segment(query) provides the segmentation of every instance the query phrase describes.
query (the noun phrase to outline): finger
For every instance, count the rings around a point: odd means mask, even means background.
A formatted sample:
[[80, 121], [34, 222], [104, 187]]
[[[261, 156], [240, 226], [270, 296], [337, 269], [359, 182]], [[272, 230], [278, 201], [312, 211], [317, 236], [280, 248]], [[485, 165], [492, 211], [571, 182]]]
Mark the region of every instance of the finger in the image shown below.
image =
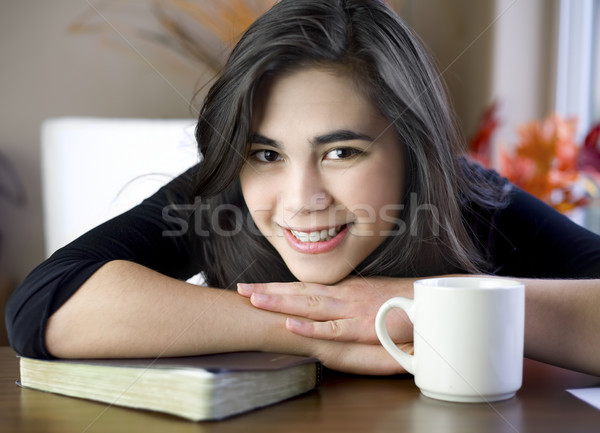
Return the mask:
[[286, 328], [297, 335], [317, 339], [345, 342], [353, 342], [367, 344], [378, 344], [379, 341], [373, 327], [365, 326], [361, 321], [353, 319], [345, 319], [322, 321], [302, 321], [297, 319], [289, 318], [286, 321]]
[[321, 295], [326, 293], [329, 291], [327, 286], [321, 284], [298, 282], [290, 282], [288, 283], [258, 283], [254, 284], [242, 283], [238, 283], [237, 286], [238, 293], [248, 297], [253, 293], [259, 293], [285, 295], [305, 295], [310, 294]]
[[260, 293], [251, 293], [250, 300], [255, 307], [274, 312], [277, 312], [307, 318], [313, 320], [331, 320], [346, 317], [343, 313], [343, 306], [338, 300], [317, 295], [307, 296], [285, 295], [285, 296]]
[[[337, 341], [344, 342], [355, 342], [365, 344], [379, 344], [379, 340], [375, 331], [375, 327], [373, 324], [357, 318], [350, 318], [322, 321], [304, 321], [292, 318], [286, 319], [286, 327], [289, 331], [302, 336], [316, 339]], [[404, 343], [412, 337], [412, 332], [408, 333], [402, 329], [397, 332], [389, 333], [392, 340], [400, 344]]]
[[253, 285], [249, 284], [238, 283], [237, 286], [237, 290], [238, 294], [243, 295], [241, 296], [249, 297], [252, 295], [253, 291]]

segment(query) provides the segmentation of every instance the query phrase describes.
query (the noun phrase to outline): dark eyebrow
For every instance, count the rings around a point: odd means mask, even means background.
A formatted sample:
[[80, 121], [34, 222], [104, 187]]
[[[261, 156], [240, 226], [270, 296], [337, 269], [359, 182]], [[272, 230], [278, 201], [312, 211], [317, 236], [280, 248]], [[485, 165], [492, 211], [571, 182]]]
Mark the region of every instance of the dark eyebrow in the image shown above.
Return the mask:
[[[355, 132], [350, 130], [341, 129], [315, 137], [311, 142], [314, 147], [337, 142], [356, 140], [363, 140], [373, 142], [373, 138], [365, 134]], [[280, 148], [281, 146], [279, 142], [256, 133], [252, 135], [250, 142], [252, 144], [257, 144], [268, 145], [273, 147]]]
[[355, 131], [341, 129], [322, 135], [316, 137], [312, 142], [315, 146], [338, 142], [348, 141], [355, 140], [363, 140], [373, 142], [373, 138], [365, 134], [354, 132]]
[[281, 147], [277, 141], [263, 136], [256, 133], [252, 135], [250, 142], [252, 144], [256, 144], [269, 145], [275, 147]]

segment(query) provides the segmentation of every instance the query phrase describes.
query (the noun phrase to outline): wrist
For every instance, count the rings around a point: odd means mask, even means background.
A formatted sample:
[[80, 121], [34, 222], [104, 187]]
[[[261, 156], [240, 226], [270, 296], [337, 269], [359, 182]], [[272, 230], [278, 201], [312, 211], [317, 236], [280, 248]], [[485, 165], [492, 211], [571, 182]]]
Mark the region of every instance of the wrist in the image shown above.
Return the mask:
[[269, 313], [262, 311], [263, 314], [271, 316], [266, 330], [262, 333], [261, 346], [261, 351], [291, 354], [305, 356], [315, 356], [318, 340], [316, 340], [298, 335], [293, 333], [286, 328], [286, 321], [288, 316], [276, 313]]

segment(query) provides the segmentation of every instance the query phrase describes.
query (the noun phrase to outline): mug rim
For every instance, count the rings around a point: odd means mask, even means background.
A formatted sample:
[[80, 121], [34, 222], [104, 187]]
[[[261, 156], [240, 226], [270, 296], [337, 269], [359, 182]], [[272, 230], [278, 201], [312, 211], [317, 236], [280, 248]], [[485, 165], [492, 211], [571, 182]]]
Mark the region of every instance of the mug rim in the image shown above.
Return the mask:
[[[443, 290], [504, 290], [524, 287], [524, 283], [514, 279], [502, 277], [484, 276], [485, 277], [473, 276], [465, 276], [463, 277], [435, 277], [420, 279], [414, 282], [415, 287], [431, 287]], [[444, 284], [451, 281], [454, 284]], [[477, 280], [478, 284], [472, 284]], [[462, 286], [467, 280], [468, 283]]]

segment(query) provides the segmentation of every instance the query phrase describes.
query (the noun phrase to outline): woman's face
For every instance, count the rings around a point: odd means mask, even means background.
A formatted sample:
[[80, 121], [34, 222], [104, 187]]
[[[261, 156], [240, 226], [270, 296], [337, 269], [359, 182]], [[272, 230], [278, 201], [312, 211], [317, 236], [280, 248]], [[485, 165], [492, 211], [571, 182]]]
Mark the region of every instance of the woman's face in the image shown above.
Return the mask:
[[380, 245], [394, 227], [403, 191], [403, 152], [392, 125], [358, 89], [351, 78], [320, 69], [304, 69], [274, 80], [262, 88], [257, 100], [253, 124], [254, 132], [250, 155], [241, 173], [241, 182], [244, 199], [259, 230], [279, 253], [294, 276], [302, 281], [330, 284], [340, 281]]

